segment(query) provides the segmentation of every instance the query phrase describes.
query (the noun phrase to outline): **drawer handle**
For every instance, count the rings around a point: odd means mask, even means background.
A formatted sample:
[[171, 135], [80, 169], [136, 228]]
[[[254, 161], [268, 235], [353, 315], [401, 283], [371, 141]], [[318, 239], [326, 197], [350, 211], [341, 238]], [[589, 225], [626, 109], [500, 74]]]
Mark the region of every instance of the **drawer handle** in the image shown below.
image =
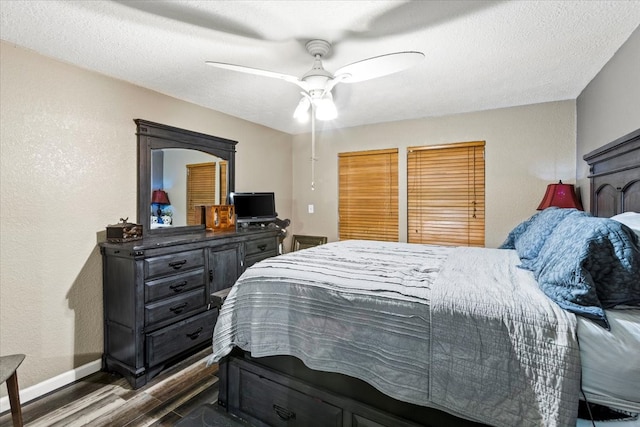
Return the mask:
[[176, 306], [170, 307], [170, 311], [171, 311], [176, 314], [182, 313], [183, 309], [189, 304], [186, 302], [183, 303]]
[[274, 404], [273, 407], [274, 410], [280, 419], [286, 421], [297, 418], [295, 412], [289, 410], [278, 405]]
[[172, 262], [168, 264], [169, 266], [176, 270], [180, 269], [183, 265], [187, 263], [187, 259], [179, 261]]
[[170, 285], [170, 289], [177, 293], [182, 291], [185, 286], [187, 285], [187, 281], [184, 281], [182, 282]]
[[265, 244], [260, 244], [262, 245], [258, 245], [257, 247], [260, 251], [264, 251], [266, 249], [267, 245]]
[[201, 332], [202, 332], [203, 328], [204, 327], [199, 327], [195, 332], [186, 334], [187, 336], [188, 337], [193, 340], [197, 339]]

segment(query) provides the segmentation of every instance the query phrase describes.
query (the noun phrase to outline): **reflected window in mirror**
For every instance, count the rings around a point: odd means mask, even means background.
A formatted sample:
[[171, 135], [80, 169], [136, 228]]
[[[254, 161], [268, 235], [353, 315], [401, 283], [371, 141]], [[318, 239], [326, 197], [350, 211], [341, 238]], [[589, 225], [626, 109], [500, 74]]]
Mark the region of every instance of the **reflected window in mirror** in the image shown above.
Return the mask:
[[187, 165], [187, 184], [186, 188], [187, 194], [186, 200], [187, 204], [187, 225], [197, 225], [202, 223], [202, 206], [223, 204], [226, 199], [226, 161], [220, 160], [216, 162], [192, 164]]

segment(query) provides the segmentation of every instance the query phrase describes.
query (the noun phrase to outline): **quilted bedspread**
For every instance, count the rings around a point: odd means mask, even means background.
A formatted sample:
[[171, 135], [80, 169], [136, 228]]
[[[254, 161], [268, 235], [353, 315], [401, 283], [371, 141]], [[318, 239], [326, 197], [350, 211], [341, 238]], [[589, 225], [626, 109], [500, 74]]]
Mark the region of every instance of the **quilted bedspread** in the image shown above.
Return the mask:
[[575, 426], [579, 395], [580, 365], [575, 316], [561, 309], [543, 294], [530, 272], [516, 267], [520, 262], [515, 250], [451, 247], [368, 241], [344, 241], [324, 245], [264, 260], [248, 269], [235, 284], [222, 308], [214, 331], [212, 363], [217, 362], [237, 346], [257, 357], [288, 354], [297, 357], [312, 369], [346, 374], [363, 380], [394, 399], [445, 410], [458, 416], [496, 426]]

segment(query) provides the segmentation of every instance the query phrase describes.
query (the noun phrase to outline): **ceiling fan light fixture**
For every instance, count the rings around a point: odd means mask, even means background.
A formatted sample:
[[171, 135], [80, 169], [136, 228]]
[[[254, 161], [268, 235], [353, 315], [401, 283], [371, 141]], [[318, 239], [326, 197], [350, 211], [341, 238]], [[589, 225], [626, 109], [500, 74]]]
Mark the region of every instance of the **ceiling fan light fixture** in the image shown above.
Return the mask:
[[332, 120], [338, 117], [337, 109], [333, 101], [332, 93], [328, 92], [323, 97], [319, 99], [314, 101], [316, 109], [315, 110], [317, 120], [324, 120], [322, 121]]
[[340, 68], [334, 73], [327, 71], [323, 65], [322, 60], [330, 51], [331, 45], [327, 40], [313, 39], [307, 42], [305, 46], [308, 52], [313, 58], [313, 66], [301, 78], [281, 73], [239, 65], [213, 61], [206, 61], [207, 64], [213, 67], [235, 71], [266, 77], [280, 79], [295, 84], [301, 88], [303, 97], [294, 111], [294, 118], [301, 122], [305, 122], [312, 118], [312, 134], [314, 133], [315, 119], [322, 120], [331, 120], [337, 118], [337, 109], [333, 101], [331, 92], [336, 85], [342, 82], [347, 83], [353, 83], [372, 79], [399, 72], [414, 66], [426, 56], [422, 52], [412, 51], [404, 51], [385, 54], [358, 61]]
[[305, 94], [299, 102], [299, 103], [294, 112], [293, 116], [298, 122], [305, 123], [309, 120], [309, 109], [311, 104], [309, 99]]

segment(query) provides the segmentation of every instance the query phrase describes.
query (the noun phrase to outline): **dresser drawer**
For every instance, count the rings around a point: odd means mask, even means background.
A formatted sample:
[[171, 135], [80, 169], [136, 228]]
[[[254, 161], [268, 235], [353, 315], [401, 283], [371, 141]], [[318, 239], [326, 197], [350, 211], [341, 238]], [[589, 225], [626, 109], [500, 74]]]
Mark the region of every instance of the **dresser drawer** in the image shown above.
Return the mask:
[[319, 399], [283, 386], [251, 372], [240, 369], [239, 374], [240, 389], [242, 394], [239, 398], [238, 409], [243, 416], [248, 416], [250, 420], [258, 420], [271, 426], [329, 427], [333, 426], [337, 427], [342, 426], [343, 417], [342, 409]]
[[165, 320], [182, 316], [190, 312], [202, 309], [206, 303], [206, 295], [204, 286], [198, 289], [190, 291], [178, 296], [162, 300], [145, 305], [145, 322], [148, 328], [160, 322]]
[[149, 302], [163, 298], [179, 295], [196, 288], [204, 286], [205, 282], [204, 269], [199, 269], [191, 271], [145, 282], [145, 302]]
[[277, 239], [274, 237], [270, 238], [265, 238], [249, 241], [245, 243], [245, 256], [251, 256], [264, 254], [266, 259], [266, 257], [275, 256], [277, 253]]
[[218, 309], [212, 309], [180, 322], [146, 335], [146, 357], [148, 366], [154, 366], [167, 360], [183, 352], [191, 349], [200, 344], [211, 341], [213, 334], [214, 325], [218, 315]]
[[256, 263], [265, 259], [266, 259], [276, 255], [274, 254], [257, 254], [259, 255], [249, 256], [245, 257], [245, 261], [244, 266], [245, 269], [250, 267]]
[[181, 252], [173, 254], [149, 258], [144, 260], [145, 268], [145, 276], [147, 279], [160, 276], [171, 274], [196, 268], [202, 268], [204, 265], [204, 253], [203, 249]]

